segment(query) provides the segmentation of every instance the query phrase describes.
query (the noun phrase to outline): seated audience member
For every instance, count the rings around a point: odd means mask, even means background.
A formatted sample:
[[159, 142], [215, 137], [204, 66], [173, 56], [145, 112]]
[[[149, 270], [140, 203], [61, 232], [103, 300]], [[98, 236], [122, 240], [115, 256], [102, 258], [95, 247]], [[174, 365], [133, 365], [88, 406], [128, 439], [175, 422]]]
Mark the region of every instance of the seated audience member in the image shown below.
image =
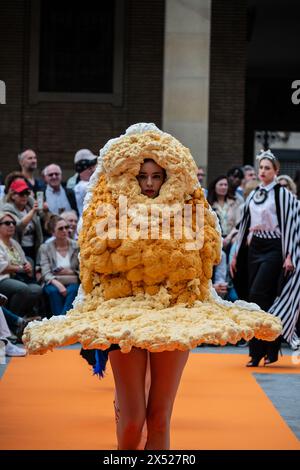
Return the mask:
[[41, 246], [39, 254], [39, 258], [41, 269], [41, 279], [44, 284], [44, 290], [49, 298], [52, 314], [57, 315], [65, 314], [71, 308], [79, 287], [79, 271], [78, 248], [76, 241], [68, 238], [69, 226], [63, 218], [56, 216], [52, 216], [48, 225], [54, 237], [52, 241]]
[[20, 356], [18, 357], [25, 356], [27, 351], [23, 348], [18, 347], [15, 345], [13, 345], [9, 339], [11, 335], [11, 331], [10, 331], [6, 321], [1, 306], [0, 308], [0, 341], [4, 344], [5, 350], [5, 355], [8, 356], [15, 357]]
[[43, 236], [41, 222], [38, 210], [38, 204], [30, 195], [30, 190], [26, 182], [22, 179], [14, 179], [9, 188], [5, 204], [3, 204], [2, 209], [4, 212], [8, 212], [12, 214], [17, 222], [15, 234], [15, 238], [22, 247], [26, 255], [34, 262], [37, 253], [40, 246], [43, 241]]
[[18, 312], [22, 305], [22, 312], [26, 315], [32, 316], [34, 309], [37, 310], [42, 300], [42, 296], [43, 292], [41, 287], [33, 281], [33, 269], [31, 263], [29, 263], [22, 248], [17, 241], [13, 239], [16, 225], [16, 222], [12, 214], [1, 212], [0, 215], [0, 292], [8, 297], [8, 303], [9, 309], [13, 312]]
[[71, 210], [72, 211], [63, 212], [61, 215], [61, 216], [66, 222], [69, 226], [69, 238], [73, 239], [77, 239], [77, 231], [78, 217], [75, 211]]

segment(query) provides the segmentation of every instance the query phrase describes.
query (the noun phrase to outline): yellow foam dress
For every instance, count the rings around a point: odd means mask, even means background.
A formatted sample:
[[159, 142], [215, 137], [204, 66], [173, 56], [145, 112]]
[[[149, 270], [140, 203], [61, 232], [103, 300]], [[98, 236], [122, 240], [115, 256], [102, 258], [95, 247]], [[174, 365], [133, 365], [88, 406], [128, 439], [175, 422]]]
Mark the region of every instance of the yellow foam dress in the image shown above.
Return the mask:
[[[196, 175], [196, 165], [188, 149], [172, 136], [159, 130], [154, 124], [139, 123], [130, 127], [123, 136], [109, 141], [100, 152], [97, 168], [90, 182], [85, 200], [79, 238], [81, 287], [73, 308], [64, 316], [58, 316], [30, 323], [25, 330], [23, 338], [29, 353], [43, 353], [55, 347], [80, 342], [85, 349], [107, 349], [113, 344], [118, 344], [124, 353], [129, 352], [132, 347], [144, 348], [152, 352], [190, 349], [201, 343], [218, 344], [235, 343], [242, 338], [248, 340], [254, 337], [271, 341], [281, 334], [281, 321], [260, 309], [257, 305], [239, 301], [233, 303], [227, 302], [218, 297], [211, 285], [213, 266], [220, 262], [221, 248], [221, 238], [217, 217], [210, 208], [198, 183]], [[143, 161], [151, 158], [166, 171], [166, 179], [162, 186], [158, 197], [151, 199], [142, 194], [136, 177]]]

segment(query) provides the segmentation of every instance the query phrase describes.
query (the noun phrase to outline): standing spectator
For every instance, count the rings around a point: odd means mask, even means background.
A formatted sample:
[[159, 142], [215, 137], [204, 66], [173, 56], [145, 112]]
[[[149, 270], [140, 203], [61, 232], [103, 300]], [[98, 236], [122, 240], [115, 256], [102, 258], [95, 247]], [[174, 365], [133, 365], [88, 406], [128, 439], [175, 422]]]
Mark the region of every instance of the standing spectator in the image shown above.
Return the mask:
[[297, 170], [295, 174], [294, 181], [294, 183], [296, 184], [297, 192], [296, 190], [297, 199], [300, 199], [300, 170]]
[[229, 195], [231, 196], [235, 196], [240, 202], [240, 203], [244, 202], [243, 200], [243, 196], [239, 188], [241, 185], [244, 175], [243, 170], [239, 167], [233, 167], [227, 172], [227, 176], [229, 188]]
[[13, 214], [17, 220], [17, 224], [15, 236], [16, 239], [22, 247], [26, 255], [34, 261], [39, 248], [43, 241], [43, 237], [41, 223], [38, 211], [38, 204], [34, 199], [30, 197], [30, 190], [26, 181], [22, 179], [15, 179], [10, 186], [6, 198], [6, 202], [1, 209], [4, 211]]
[[240, 203], [235, 196], [229, 196], [229, 187], [227, 178], [223, 174], [209, 184], [207, 199], [212, 208], [217, 214], [221, 228], [224, 248], [230, 245], [232, 237], [236, 232], [235, 226], [240, 222]]
[[45, 194], [45, 198], [48, 205], [49, 211], [54, 214], [58, 215], [65, 211], [75, 210], [77, 214], [78, 211], [75, 197], [73, 189], [64, 188], [61, 183], [62, 183], [62, 170], [58, 165], [54, 164], [50, 164], [43, 170], [47, 184]]
[[256, 172], [254, 167], [250, 165], [246, 165], [242, 168], [244, 175], [244, 177], [241, 184], [237, 189], [237, 192], [243, 196], [244, 198], [244, 193], [246, 184], [250, 181], [253, 181], [257, 179], [257, 177]]
[[80, 182], [80, 176], [76, 168], [77, 163], [81, 160], [90, 160], [97, 159], [97, 158], [90, 150], [86, 149], [82, 149], [78, 151], [77, 151], [74, 158], [75, 171], [76, 171], [74, 175], [70, 177], [67, 181], [66, 187], [72, 189], [74, 189], [75, 185]]
[[86, 149], [82, 149], [76, 153], [74, 161], [76, 171], [79, 175], [80, 181], [75, 185], [74, 190], [76, 198], [79, 215], [80, 216], [82, 215], [84, 198], [86, 194], [88, 183], [96, 167], [97, 161], [97, 157], [90, 152], [90, 151]]
[[5, 186], [4, 184], [2, 172], [0, 172], [0, 206], [4, 198], [5, 192]]
[[71, 309], [79, 287], [79, 271], [78, 248], [76, 241], [69, 239], [68, 234], [69, 227], [63, 218], [54, 216], [49, 220], [50, 230], [54, 237], [53, 241], [43, 244], [40, 249], [39, 256], [41, 266], [42, 282], [44, 282], [44, 289], [49, 298], [51, 309], [53, 315], [59, 315], [64, 314]]
[[205, 172], [203, 168], [204, 167], [199, 166], [197, 171], [197, 175], [198, 181], [200, 185], [204, 192], [205, 196], [206, 198], [207, 196], [207, 188], [206, 190], [203, 186], [204, 182]]
[[37, 157], [35, 152], [31, 149], [27, 149], [18, 155], [18, 160], [21, 167], [21, 171], [23, 175], [26, 179], [28, 185], [30, 189], [35, 195], [37, 191], [45, 191], [45, 183], [40, 179], [34, 178], [34, 173], [37, 168]]

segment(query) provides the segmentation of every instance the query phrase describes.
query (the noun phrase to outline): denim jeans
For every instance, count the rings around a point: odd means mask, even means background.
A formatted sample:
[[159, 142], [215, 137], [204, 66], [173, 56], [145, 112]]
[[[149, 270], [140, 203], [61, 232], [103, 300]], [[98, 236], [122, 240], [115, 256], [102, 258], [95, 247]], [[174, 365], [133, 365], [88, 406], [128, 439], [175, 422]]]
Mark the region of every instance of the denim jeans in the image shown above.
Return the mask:
[[19, 316], [15, 314], [9, 310], [4, 307], [2, 307], [2, 310], [8, 325], [11, 331], [15, 332], [22, 322], [23, 321], [22, 317]]
[[66, 296], [61, 295], [57, 287], [51, 284], [44, 286], [44, 290], [48, 296], [50, 303], [51, 311], [53, 315], [61, 315], [66, 314], [66, 312], [72, 308], [72, 305], [77, 293], [79, 285], [74, 283], [66, 286], [67, 292]]

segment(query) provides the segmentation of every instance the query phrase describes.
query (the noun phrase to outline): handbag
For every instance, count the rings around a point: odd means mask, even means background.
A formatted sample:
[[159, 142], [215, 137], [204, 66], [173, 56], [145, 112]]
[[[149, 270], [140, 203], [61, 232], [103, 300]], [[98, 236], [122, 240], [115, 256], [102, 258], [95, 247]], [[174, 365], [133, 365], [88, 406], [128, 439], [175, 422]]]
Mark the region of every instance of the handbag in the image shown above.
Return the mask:
[[69, 275], [57, 275], [56, 274], [55, 279], [60, 282], [65, 286], [69, 285], [75, 283], [73, 284], [78, 284], [78, 277], [76, 274], [72, 275], [71, 274]]

